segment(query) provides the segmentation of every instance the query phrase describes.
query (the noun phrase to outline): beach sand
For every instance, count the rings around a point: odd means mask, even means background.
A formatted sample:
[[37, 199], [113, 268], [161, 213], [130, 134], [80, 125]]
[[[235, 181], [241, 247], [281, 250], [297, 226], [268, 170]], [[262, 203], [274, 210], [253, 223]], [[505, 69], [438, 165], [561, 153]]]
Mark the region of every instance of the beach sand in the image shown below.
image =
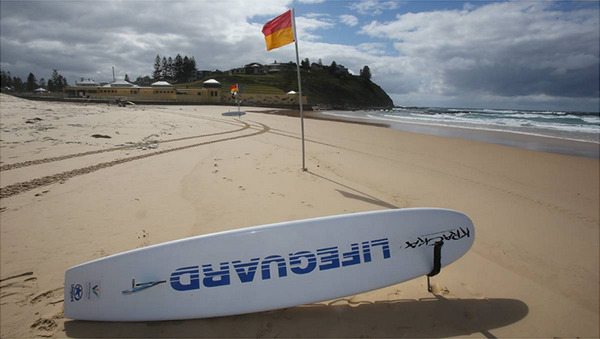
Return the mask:
[[[305, 119], [307, 173], [301, 170], [300, 120], [292, 116], [259, 113], [260, 108], [245, 108], [248, 114], [239, 119], [221, 117], [221, 113], [237, 108], [221, 106], [138, 106], [121, 108], [107, 105], [28, 101], [0, 94], [1, 127], [0, 178], [1, 337], [447, 337], [451, 336], [496, 337], [599, 337], [600, 189], [598, 159], [539, 152], [474, 141], [405, 132], [382, 127], [309, 119]], [[477, 233], [473, 249], [432, 279], [435, 294], [427, 292], [425, 277], [367, 293], [310, 305], [248, 315], [180, 321], [127, 323], [82, 322], [62, 318], [64, 272], [71, 266], [136, 248], [207, 233], [285, 221], [356, 212], [409, 207], [439, 207], [462, 211], [473, 220]]]

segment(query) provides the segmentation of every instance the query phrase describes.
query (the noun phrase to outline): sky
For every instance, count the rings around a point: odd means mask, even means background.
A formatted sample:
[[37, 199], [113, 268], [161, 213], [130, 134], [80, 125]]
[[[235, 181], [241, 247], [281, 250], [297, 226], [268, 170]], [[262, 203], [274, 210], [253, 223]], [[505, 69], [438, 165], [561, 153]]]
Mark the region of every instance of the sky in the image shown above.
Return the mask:
[[155, 55], [174, 57], [178, 54], [196, 57], [197, 68], [226, 70], [253, 62], [265, 63], [295, 61], [295, 50], [292, 44], [267, 52], [261, 28], [265, 23], [291, 8], [295, 9], [300, 58], [327, 65], [334, 61], [345, 66], [355, 75], [366, 64], [370, 68], [373, 80], [388, 93], [396, 105], [473, 108], [505, 108], [543, 110], [600, 111], [600, 3], [596, 1], [387, 1], [366, 0], [346, 1], [299, 0], [194, 0], [54, 1], [0, 0], [0, 68], [25, 80], [30, 71], [38, 78], [48, 79], [56, 68], [71, 84], [83, 77], [102, 82], [111, 81], [113, 65], [118, 79], [128, 74], [130, 79], [152, 74]]

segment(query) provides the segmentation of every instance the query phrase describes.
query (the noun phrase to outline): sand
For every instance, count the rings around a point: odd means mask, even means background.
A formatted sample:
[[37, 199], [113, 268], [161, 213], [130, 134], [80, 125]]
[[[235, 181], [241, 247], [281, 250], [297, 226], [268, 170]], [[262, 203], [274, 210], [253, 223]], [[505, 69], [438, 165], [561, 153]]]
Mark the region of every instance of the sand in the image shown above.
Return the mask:
[[[599, 159], [538, 152], [480, 142], [399, 131], [383, 127], [305, 119], [307, 172], [301, 171], [300, 123], [295, 117], [259, 113], [260, 108], [247, 108], [241, 121], [220, 116], [232, 106], [147, 106], [125, 107], [26, 101], [1, 94], [0, 99], [1, 123], [0, 184], [1, 338], [32, 337], [443, 337], [455, 336], [494, 337], [599, 337], [599, 223]], [[104, 256], [180, 238], [269, 223], [354, 212], [409, 207], [437, 207], [455, 209], [471, 216], [477, 231], [475, 244], [468, 254], [433, 278], [434, 293], [427, 292], [425, 278], [346, 298], [282, 310], [222, 318], [164, 322], [120, 323], [70, 321], [62, 317], [64, 271], [69, 267]]]

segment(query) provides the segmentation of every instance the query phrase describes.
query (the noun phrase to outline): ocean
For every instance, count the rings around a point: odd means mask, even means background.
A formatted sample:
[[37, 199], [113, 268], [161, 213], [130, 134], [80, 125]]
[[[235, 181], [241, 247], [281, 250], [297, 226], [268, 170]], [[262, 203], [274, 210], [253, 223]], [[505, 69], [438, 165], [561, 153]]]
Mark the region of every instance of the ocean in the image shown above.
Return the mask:
[[[387, 124], [392, 128], [408, 131], [492, 142], [504, 145], [558, 153], [591, 157], [598, 157], [598, 147], [600, 143], [600, 113], [590, 112], [541, 111], [499, 109], [476, 109], [421, 107], [397, 107], [387, 110], [341, 111], [320, 111], [325, 116]], [[533, 145], [525, 136], [537, 136], [549, 138], [540, 142], [538, 137]], [[490, 134], [485, 131], [502, 132]]]

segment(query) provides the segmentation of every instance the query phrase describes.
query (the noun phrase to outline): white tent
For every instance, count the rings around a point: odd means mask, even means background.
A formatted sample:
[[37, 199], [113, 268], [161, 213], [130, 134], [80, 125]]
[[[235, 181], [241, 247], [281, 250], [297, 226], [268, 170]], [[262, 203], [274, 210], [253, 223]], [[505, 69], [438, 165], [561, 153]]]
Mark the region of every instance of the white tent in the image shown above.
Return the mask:
[[39, 93], [46, 92], [47, 92], [47, 90], [43, 88], [40, 87], [40, 88], [35, 89], [34, 91]]

